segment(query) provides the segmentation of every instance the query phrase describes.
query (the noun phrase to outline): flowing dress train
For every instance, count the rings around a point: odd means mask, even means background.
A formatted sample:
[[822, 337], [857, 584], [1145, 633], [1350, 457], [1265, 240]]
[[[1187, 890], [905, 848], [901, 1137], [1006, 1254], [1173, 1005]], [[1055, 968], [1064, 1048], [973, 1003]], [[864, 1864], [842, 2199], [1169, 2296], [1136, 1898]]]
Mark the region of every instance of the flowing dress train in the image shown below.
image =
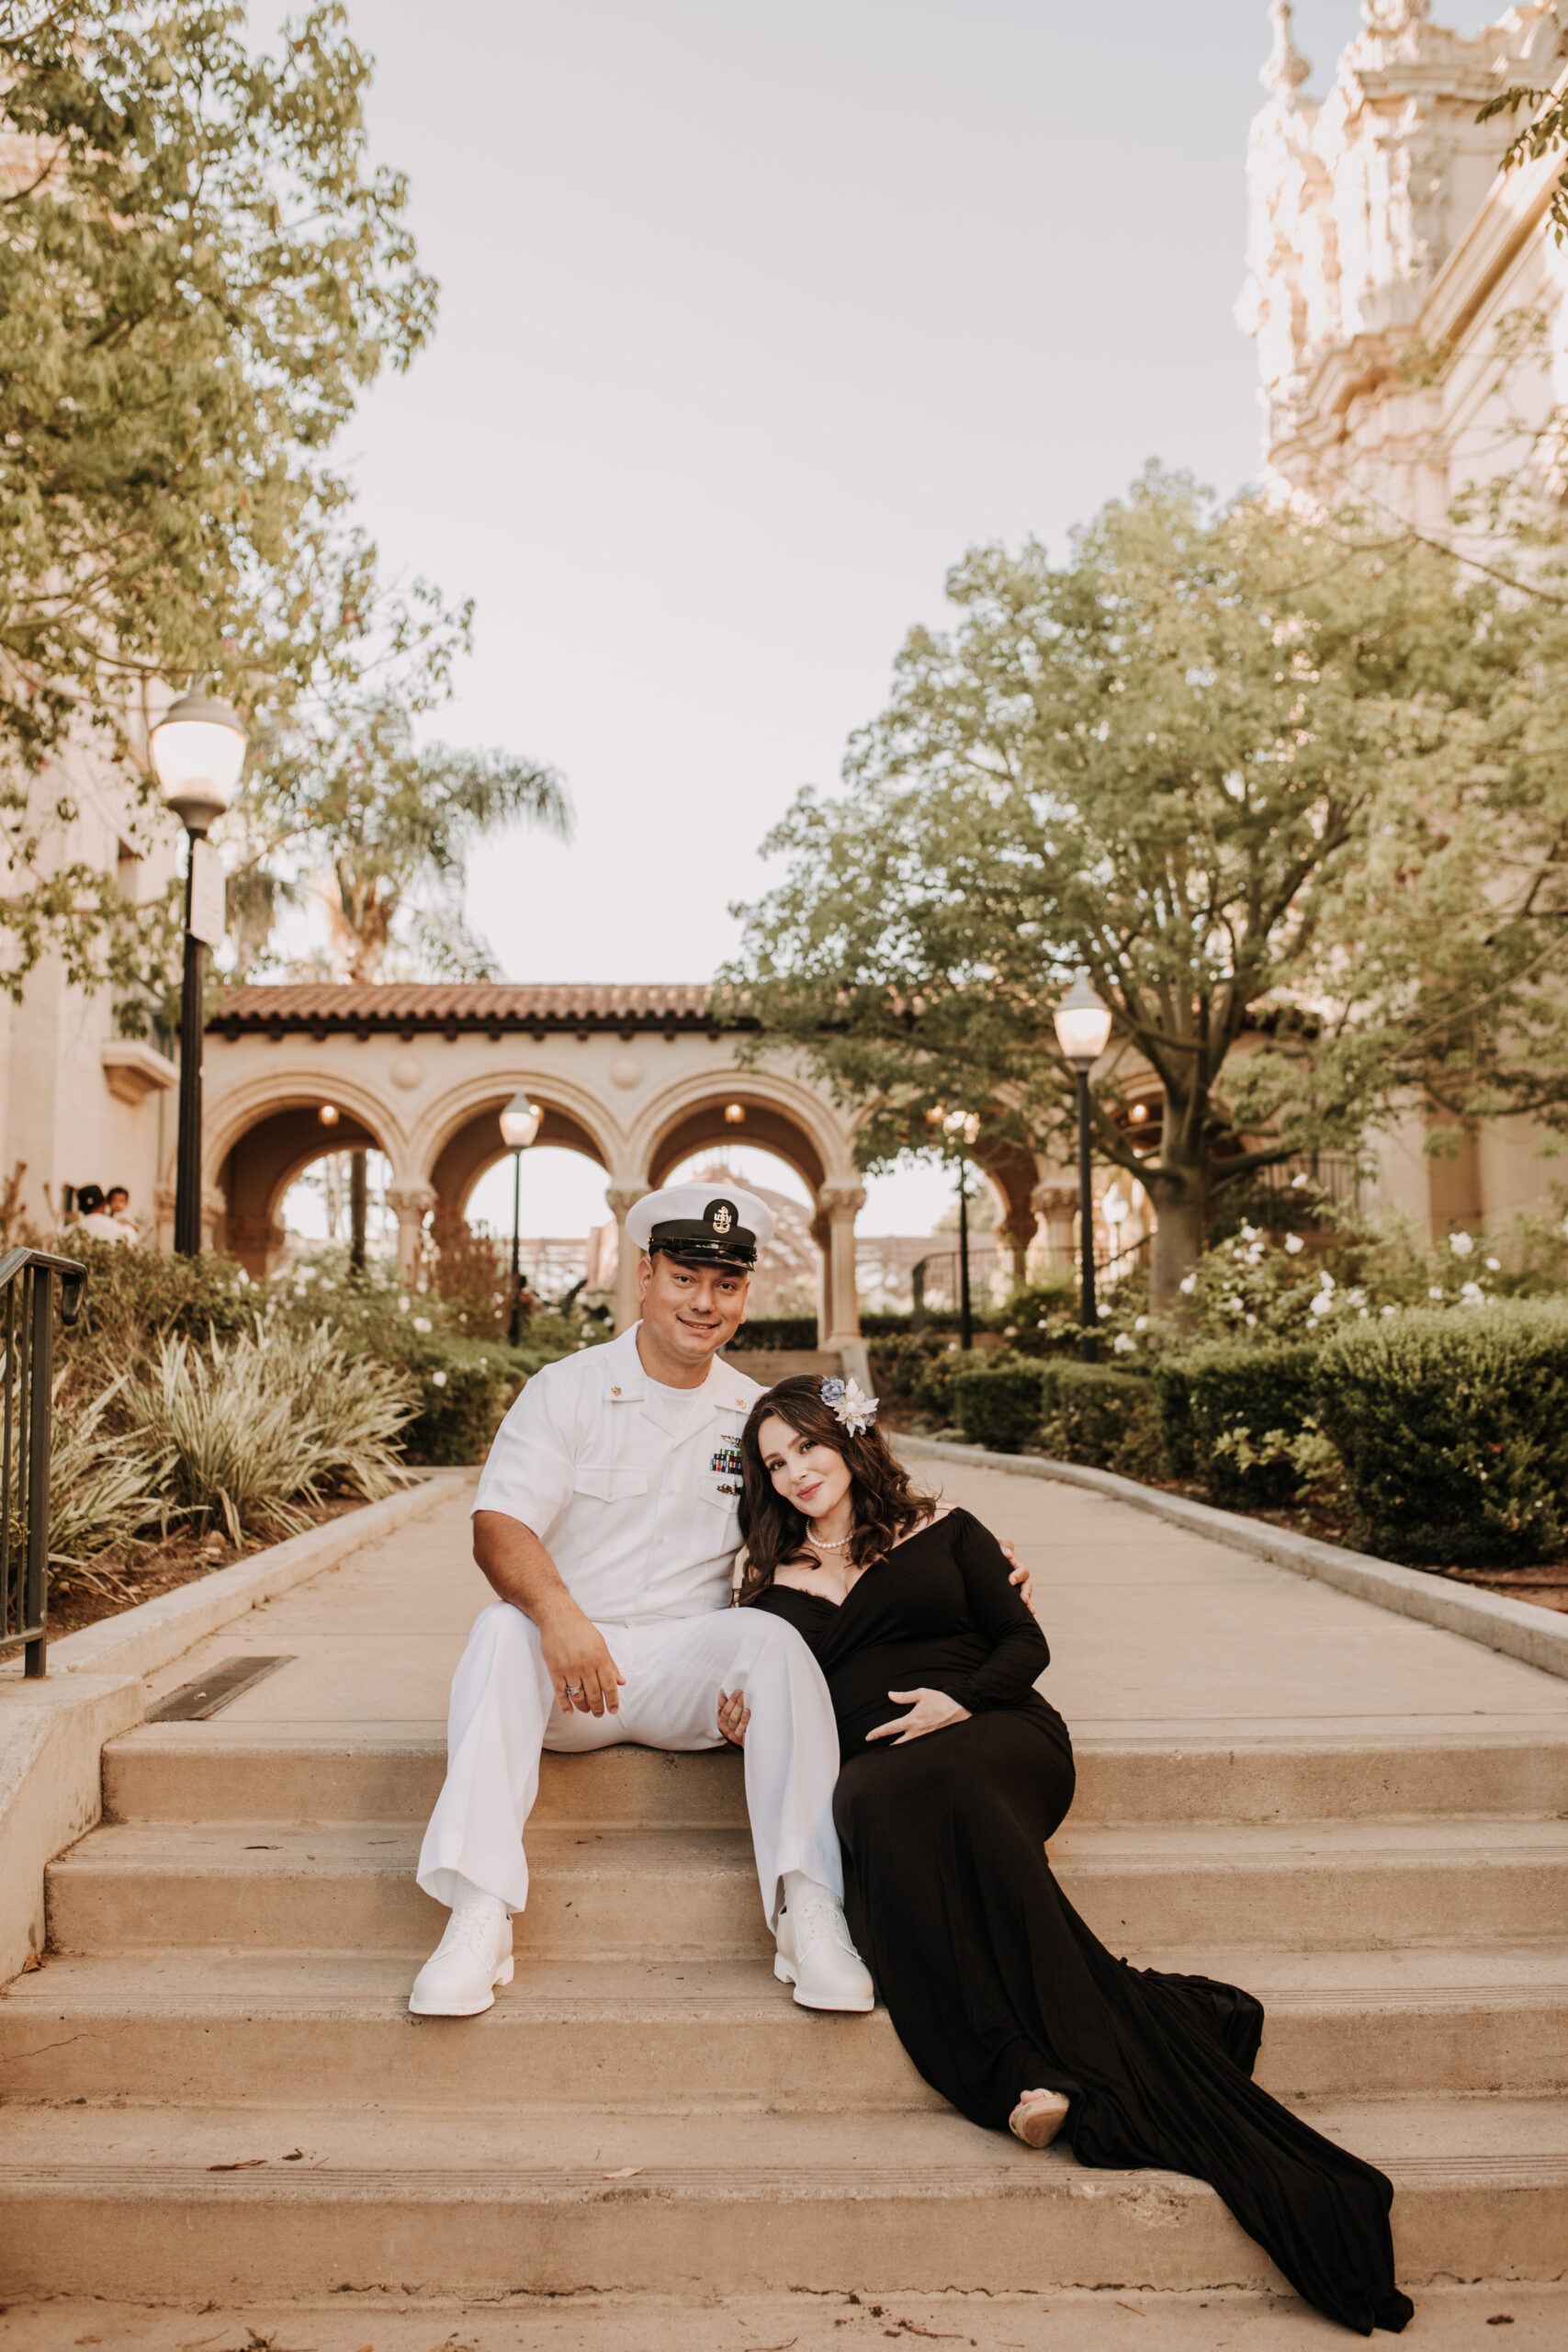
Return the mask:
[[[975, 2123], [1003, 2130], [1022, 2088], [1051, 2087], [1071, 2098], [1066, 2135], [1078, 2161], [1097, 2167], [1166, 2166], [1208, 2181], [1304, 2298], [1352, 2330], [1404, 2329], [1414, 2309], [1395, 2283], [1389, 2219], [1393, 2187], [1382, 2174], [1314, 2132], [1251, 2081], [1264, 2011], [1249, 1993], [1206, 1979], [1140, 1969], [1111, 1955], [1060, 1892], [1043, 1851], [1071, 1805], [1075, 1773], [1067, 1727], [1032, 1687], [1050, 1657], [1043, 1635], [1010, 1585], [1006, 1557], [983, 1524], [960, 1509], [934, 1521], [860, 1577], [840, 1607], [817, 1594], [774, 1585], [753, 1602], [795, 1624], [822, 1665], [839, 1721], [842, 1765], [833, 1811], [844, 1855], [847, 1917], [904, 2047], [925, 2079]], [[866, 1743], [867, 1732], [900, 1714], [888, 1692], [940, 1689], [970, 1711], [970, 1719], [905, 1744]]]

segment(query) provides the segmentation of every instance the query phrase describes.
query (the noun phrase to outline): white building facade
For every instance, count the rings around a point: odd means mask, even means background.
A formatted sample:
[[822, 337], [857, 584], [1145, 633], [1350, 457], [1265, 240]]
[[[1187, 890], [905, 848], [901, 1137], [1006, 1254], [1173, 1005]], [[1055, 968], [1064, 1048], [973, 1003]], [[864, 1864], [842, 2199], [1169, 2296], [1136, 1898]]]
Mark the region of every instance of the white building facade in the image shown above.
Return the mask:
[[[1526, 0], [1471, 37], [1433, 22], [1429, 0], [1362, 0], [1363, 28], [1342, 53], [1325, 97], [1310, 96], [1311, 65], [1294, 46], [1292, 6], [1273, 0], [1273, 49], [1261, 75], [1268, 96], [1249, 136], [1247, 270], [1236, 318], [1258, 344], [1265, 480], [1314, 509], [1359, 505], [1373, 522], [1480, 553], [1484, 543], [1450, 520], [1470, 493], [1513, 474], [1529, 482], [1542, 472], [1541, 428], [1568, 404], [1568, 249], [1558, 245], [1546, 217], [1565, 158], [1559, 153], [1501, 173], [1503, 152], [1528, 114], [1476, 121], [1484, 102], [1516, 84], [1561, 90], [1568, 74], [1568, 10], [1547, 0]], [[1512, 1217], [1542, 1201], [1551, 1175], [1540, 1131], [1528, 1119], [1486, 1121], [1464, 1136], [1457, 1159], [1427, 1156], [1425, 1114], [1416, 1110], [1369, 1140], [1378, 1170], [1365, 1204], [1402, 1210], [1438, 1238], [1457, 1225], [1504, 1232]]]

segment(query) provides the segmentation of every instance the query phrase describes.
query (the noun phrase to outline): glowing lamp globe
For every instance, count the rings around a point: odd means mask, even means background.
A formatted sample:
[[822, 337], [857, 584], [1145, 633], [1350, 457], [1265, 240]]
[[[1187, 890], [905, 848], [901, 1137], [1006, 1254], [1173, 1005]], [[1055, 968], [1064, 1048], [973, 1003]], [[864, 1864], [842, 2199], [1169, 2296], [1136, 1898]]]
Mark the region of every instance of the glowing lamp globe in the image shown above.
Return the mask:
[[529, 1101], [525, 1093], [519, 1091], [500, 1114], [500, 1124], [503, 1141], [509, 1149], [519, 1150], [528, 1148], [536, 1138], [542, 1121], [542, 1111]]
[[1066, 1058], [1079, 1069], [1089, 1070], [1106, 1048], [1113, 1015], [1095, 991], [1087, 975], [1081, 973], [1054, 1014], [1054, 1023], [1059, 1046]]
[[232, 707], [223, 698], [191, 693], [175, 703], [152, 730], [148, 748], [164, 800], [191, 832], [204, 833], [230, 805], [240, 780], [248, 743], [246, 729]]

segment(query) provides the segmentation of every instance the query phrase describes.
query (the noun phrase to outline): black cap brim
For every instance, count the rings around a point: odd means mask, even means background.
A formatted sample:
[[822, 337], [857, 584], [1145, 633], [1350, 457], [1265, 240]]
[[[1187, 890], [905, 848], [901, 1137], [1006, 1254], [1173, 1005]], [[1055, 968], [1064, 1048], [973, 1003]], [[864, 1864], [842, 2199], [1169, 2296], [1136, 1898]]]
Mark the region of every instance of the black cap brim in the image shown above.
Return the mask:
[[661, 1253], [676, 1262], [694, 1266], [714, 1266], [748, 1273], [755, 1271], [756, 1250], [753, 1238], [737, 1234], [721, 1242], [705, 1231], [701, 1238], [665, 1235], [664, 1229], [656, 1228], [646, 1249], [649, 1258]]

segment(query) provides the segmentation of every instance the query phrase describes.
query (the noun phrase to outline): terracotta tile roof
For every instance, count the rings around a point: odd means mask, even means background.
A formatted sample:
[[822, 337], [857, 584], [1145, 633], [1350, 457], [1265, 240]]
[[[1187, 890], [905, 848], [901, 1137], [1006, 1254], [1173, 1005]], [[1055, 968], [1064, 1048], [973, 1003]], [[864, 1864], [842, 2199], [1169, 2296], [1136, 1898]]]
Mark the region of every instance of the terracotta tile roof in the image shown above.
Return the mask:
[[706, 1025], [712, 991], [708, 984], [515, 984], [461, 982], [364, 984], [312, 982], [247, 985], [229, 992], [209, 1025], [212, 1030], [231, 1035], [270, 1031], [555, 1029], [698, 1028]]

